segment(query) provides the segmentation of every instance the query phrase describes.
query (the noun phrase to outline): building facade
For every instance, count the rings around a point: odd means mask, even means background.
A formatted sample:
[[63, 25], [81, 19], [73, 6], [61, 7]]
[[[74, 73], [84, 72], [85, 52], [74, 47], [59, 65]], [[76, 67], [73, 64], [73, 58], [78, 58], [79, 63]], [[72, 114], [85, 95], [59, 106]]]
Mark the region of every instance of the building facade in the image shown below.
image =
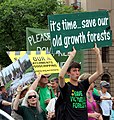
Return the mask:
[[[114, 96], [114, 0], [65, 0], [65, 2], [67, 5], [71, 5], [73, 4], [78, 5], [86, 11], [93, 11], [104, 10], [108, 10], [110, 18], [110, 25], [112, 32], [112, 46], [110, 47], [99, 48], [101, 49], [101, 53], [103, 65], [103, 74], [98, 78], [100, 79], [98, 79], [96, 84], [97, 84], [99, 90], [99, 83], [101, 80], [105, 80], [109, 82], [111, 86], [110, 91], [112, 96]], [[95, 57], [95, 55], [94, 55], [92, 50], [88, 50], [84, 51], [84, 62], [83, 66], [84, 68], [84, 72], [94, 73], [96, 64]]]

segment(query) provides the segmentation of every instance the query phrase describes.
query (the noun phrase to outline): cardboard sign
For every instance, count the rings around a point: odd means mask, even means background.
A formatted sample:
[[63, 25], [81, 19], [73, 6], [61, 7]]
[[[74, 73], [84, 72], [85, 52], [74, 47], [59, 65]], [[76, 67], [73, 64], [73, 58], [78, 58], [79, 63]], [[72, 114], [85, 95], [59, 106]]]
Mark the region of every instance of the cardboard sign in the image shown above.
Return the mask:
[[44, 51], [40, 52], [36, 51], [9, 51], [11, 52], [7, 52], [11, 60], [14, 61], [21, 57], [22, 55], [27, 54], [28, 54], [29, 57], [33, 67], [36, 73], [37, 74], [41, 73], [42, 74], [46, 74], [59, 73], [60, 69], [59, 65], [57, 63], [51, 54], [46, 54], [46, 52]]
[[31, 63], [29, 58], [27, 54], [26, 54], [22, 56], [19, 56], [21, 57], [17, 60], [16, 61], [14, 57], [14, 61], [13, 59], [14, 62], [5, 68], [0, 72], [0, 78], [1, 78], [3, 83], [8, 90], [10, 95], [11, 94], [14, 93], [19, 85], [23, 85], [22, 86], [29, 84], [35, 80], [35, 77], [36, 75]]
[[53, 15], [49, 15], [48, 18], [48, 22], [50, 31], [51, 41], [52, 53], [54, 53], [56, 54], [59, 50], [61, 53], [71, 51], [74, 45], [77, 50], [84, 49], [89, 49], [94, 47], [94, 43], [97, 43], [98, 47], [112, 46], [112, 34], [110, 28], [109, 18], [108, 11], [96, 11], [94, 12], [85, 12], [70, 14]]

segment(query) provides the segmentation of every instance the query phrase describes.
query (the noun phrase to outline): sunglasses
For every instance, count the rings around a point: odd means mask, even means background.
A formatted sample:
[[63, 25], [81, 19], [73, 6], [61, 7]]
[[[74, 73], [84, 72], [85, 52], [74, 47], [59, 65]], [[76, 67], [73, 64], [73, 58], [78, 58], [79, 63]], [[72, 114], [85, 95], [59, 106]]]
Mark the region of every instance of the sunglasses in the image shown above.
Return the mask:
[[49, 78], [51, 76], [43, 76], [40, 78]]
[[27, 99], [31, 99], [32, 97], [36, 98], [36, 95], [32, 95], [27, 97], [29, 98]]

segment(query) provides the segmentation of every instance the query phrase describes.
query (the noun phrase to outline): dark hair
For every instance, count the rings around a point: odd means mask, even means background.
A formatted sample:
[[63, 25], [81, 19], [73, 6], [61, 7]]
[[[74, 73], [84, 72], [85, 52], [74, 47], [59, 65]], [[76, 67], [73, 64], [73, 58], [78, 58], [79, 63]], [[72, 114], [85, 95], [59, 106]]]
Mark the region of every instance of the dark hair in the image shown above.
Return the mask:
[[5, 86], [0, 86], [0, 90], [1, 92], [4, 87], [5, 89]]
[[67, 70], [67, 72], [70, 72], [71, 68], [79, 68], [80, 71], [81, 67], [81, 66], [78, 62], [72, 61], [69, 66]]
[[56, 77], [54, 77], [50, 79], [50, 82], [54, 82], [54, 80], [57, 84], [58, 82], [58, 78]]

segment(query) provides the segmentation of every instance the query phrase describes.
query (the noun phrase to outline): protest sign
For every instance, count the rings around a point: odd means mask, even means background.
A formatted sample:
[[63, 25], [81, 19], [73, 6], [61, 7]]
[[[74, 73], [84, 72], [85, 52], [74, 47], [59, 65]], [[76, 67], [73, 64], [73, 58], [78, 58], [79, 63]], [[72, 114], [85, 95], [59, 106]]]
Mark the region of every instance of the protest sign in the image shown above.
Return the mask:
[[108, 11], [97, 11], [93, 12], [85, 12], [69, 14], [51, 15], [48, 16], [48, 21], [50, 32], [51, 39], [51, 43], [52, 53], [56, 54], [58, 51], [62, 53], [66, 52], [71, 51], [73, 46], [78, 50], [85, 49], [89, 49], [94, 47], [94, 43], [97, 43], [97, 46], [100, 47], [111, 46], [112, 44], [112, 34], [110, 28], [109, 18]]
[[35, 72], [36, 72], [36, 74], [42, 73], [40, 74], [46, 74], [59, 73], [60, 69], [59, 65], [57, 63], [51, 54], [46, 54], [46, 51], [40, 51], [42, 52], [34, 51], [9, 51], [11, 52], [7, 52], [11, 60], [14, 61], [19, 58], [26, 53], [26, 55], [27, 53], [29, 57]]
[[[46, 53], [50, 53], [51, 49], [50, 42], [50, 33], [48, 29], [44, 29], [32, 28], [27, 27], [26, 30], [26, 39], [27, 51], [46, 51]], [[62, 67], [68, 56], [63, 53], [62, 55], [62, 53], [58, 53], [58, 55], [53, 55], [54, 59], [56, 60], [60, 67]], [[58, 58], [61, 56], [61, 59]]]
[[25, 56], [20, 56], [20, 58], [16, 60], [14, 58], [14, 62], [5, 68], [1, 71], [0, 72], [0, 78], [1, 78], [3, 83], [7, 89], [8, 89], [10, 94], [14, 93], [19, 85], [25, 86], [23, 85], [29, 84], [35, 80], [35, 77], [36, 75], [33, 68], [29, 58], [27, 54], [23, 55]]
[[[44, 29], [32, 28], [27, 27], [26, 30], [26, 41], [27, 51], [41, 51], [43, 50], [47, 52], [45, 53], [50, 53], [51, 49], [50, 40], [50, 34], [48, 29]], [[58, 63], [60, 67], [62, 67], [68, 57], [65, 53], [60, 53], [60, 51], [58, 51], [56, 55], [54, 54], [52, 54], [57, 63]], [[83, 63], [83, 52], [81, 51], [79, 52], [77, 52], [77, 54], [75, 58], [76, 61], [79, 62]], [[22, 54], [21, 52], [20, 54]], [[17, 55], [17, 52], [16, 53]], [[13, 56], [13, 53], [12, 54]]]
[[48, 29], [43, 29], [31, 28], [27, 27], [26, 30], [26, 39], [27, 51], [43, 51], [41, 50], [48, 52], [50, 52], [50, 48], [51, 50], [50, 45], [50, 34]]

